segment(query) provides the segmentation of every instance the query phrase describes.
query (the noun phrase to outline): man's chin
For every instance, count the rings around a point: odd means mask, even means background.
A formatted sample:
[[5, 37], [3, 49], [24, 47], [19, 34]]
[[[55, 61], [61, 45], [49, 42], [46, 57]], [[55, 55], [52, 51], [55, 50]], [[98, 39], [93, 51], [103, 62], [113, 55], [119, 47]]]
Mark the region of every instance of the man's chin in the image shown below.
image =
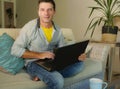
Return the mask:
[[50, 19], [49, 21], [47, 20], [43, 22], [46, 23], [51, 23]]

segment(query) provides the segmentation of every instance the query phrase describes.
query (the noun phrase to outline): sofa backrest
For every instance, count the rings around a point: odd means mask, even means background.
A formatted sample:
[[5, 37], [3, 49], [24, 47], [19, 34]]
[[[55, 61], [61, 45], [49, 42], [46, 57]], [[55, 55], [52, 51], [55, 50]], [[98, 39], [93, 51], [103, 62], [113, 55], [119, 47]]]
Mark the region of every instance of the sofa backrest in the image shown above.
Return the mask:
[[9, 34], [12, 38], [16, 39], [16, 38], [19, 34], [20, 28], [14, 28], [16, 29], [12, 28], [0, 28], [0, 34], [1, 36], [4, 32], [5, 33]]
[[[66, 44], [70, 44], [75, 43], [75, 39], [73, 34], [72, 29], [68, 28], [61, 28], [63, 33], [63, 35], [65, 39]], [[19, 35], [19, 31], [22, 29], [18, 28], [0, 28], [0, 34], [1, 36], [4, 32], [5, 33], [9, 34], [12, 38], [17, 39], [15, 38]]]

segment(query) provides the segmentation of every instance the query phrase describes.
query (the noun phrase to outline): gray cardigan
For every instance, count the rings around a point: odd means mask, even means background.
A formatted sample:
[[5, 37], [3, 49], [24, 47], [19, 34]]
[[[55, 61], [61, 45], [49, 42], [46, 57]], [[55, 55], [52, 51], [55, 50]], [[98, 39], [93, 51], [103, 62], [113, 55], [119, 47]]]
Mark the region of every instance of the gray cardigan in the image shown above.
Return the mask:
[[[21, 30], [19, 35], [14, 43], [12, 47], [11, 54], [17, 56], [17, 57], [21, 57], [25, 51], [26, 50], [34, 51], [37, 52], [52, 51], [54, 48], [64, 46], [64, 38], [60, 29], [60, 28], [53, 23], [54, 29], [53, 37], [50, 43], [48, 43], [44, 35], [42, 30], [41, 29], [39, 25], [39, 19], [35, 19], [31, 21], [26, 24]], [[33, 61], [37, 59], [31, 60], [28, 59], [27, 61]]]

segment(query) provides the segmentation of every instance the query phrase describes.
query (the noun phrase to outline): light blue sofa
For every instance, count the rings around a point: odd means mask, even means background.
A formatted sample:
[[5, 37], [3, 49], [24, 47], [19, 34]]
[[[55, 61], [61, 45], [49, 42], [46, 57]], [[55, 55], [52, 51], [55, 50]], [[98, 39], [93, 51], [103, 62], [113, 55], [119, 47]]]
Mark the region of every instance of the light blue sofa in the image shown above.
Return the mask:
[[[90, 49], [92, 47], [91, 53], [90, 51], [89, 56], [85, 62], [85, 66], [84, 70], [75, 76], [67, 78], [65, 78], [65, 80], [64, 89], [89, 89], [89, 79], [93, 77], [97, 77], [103, 79], [104, 79], [104, 75], [106, 64], [108, 53], [110, 49], [110, 47], [106, 45], [90, 43], [87, 48], [88, 49]], [[7, 74], [0, 71], [0, 89], [46, 89], [47, 86], [46, 85], [43, 81], [40, 81], [36, 82], [31, 80], [29, 75], [26, 73], [24, 69], [23, 68], [20, 72], [15, 75]], [[74, 36], [71, 29], [63, 28], [62, 27], [63, 34], [65, 38], [66, 42], [66, 44], [70, 44], [75, 42]], [[4, 29], [0, 29], [0, 35], [1, 35], [5, 32], [7, 33], [15, 39], [18, 34], [20, 29], [6, 29], [2, 28]], [[97, 53], [98, 51], [99, 49], [99, 53]], [[102, 46], [102, 50], [101, 48]]]

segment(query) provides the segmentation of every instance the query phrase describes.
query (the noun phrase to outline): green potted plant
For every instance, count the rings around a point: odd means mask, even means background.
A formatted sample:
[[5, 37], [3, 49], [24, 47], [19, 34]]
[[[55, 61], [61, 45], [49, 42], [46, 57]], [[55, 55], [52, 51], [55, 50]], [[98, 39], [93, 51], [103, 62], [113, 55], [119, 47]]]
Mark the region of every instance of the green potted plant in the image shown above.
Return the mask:
[[[88, 7], [91, 8], [91, 11], [89, 15], [89, 18], [92, 16], [93, 12], [98, 11], [99, 14], [100, 12], [99, 16], [96, 16], [92, 18], [88, 26], [85, 34], [89, 31], [87, 30], [92, 30], [91, 36], [91, 38], [95, 30], [96, 26], [98, 26], [102, 23], [104, 24], [102, 28], [102, 41], [111, 42], [115, 42], [116, 40], [116, 36], [118, 31], [118, 27], [114, 25], [114, 21], [115, 17], [120, 17], [120, 0], [94, 0], [97, 5], [96, 6]], [[106, 36], [109, 38], [111, 39], [107, 39]], [[111, 36], [112, 34], [112, 38]]]

